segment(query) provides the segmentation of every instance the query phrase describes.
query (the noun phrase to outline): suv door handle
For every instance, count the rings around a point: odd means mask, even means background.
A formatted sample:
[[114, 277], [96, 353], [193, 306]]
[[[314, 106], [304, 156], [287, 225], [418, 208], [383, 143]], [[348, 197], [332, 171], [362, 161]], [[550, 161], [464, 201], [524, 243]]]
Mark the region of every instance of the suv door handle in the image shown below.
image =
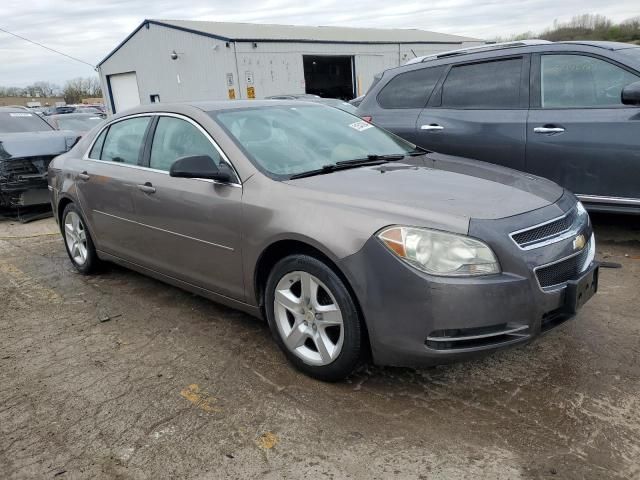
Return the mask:
[[561, 127], [549, 126], [544, 126], [542, 127], [535, 127], [534, 129], [534, 133], [543, 134], [550, 134], [561, 133], [565, 132], [565, 129]]
[[90, 179], [90, 175], [86, 172], [88, 171], [83, 171], [83, 172], [78, 174], [78, 177], [80, 180], [87, 181]]
[[427, 125], [423, 125], [419, 128], [422, 130], [429, 131], [439, 131], [444, 130], [444, 127], [438, 124], [429, 124]]
[[152, 186], [151, 182], [147, 182], [144, 184], [139, 184], [138, 183], [137, 188], [143, 192], [148, 194], [152, 194], [156, 192], [156, 188]]

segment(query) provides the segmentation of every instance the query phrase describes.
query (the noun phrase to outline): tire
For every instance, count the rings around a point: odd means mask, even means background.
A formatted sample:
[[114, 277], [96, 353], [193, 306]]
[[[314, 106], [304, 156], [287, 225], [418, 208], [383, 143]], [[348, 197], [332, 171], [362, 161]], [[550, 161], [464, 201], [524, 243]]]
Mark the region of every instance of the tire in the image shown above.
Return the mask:
[[96, 272], [100, 264], [90, 232], [86, 226], [86, 222], [81, 212], [73, 203], [69, 203], [65, 208], [62, 215], [61, 230], [67, 253], [73, 265], [80, 274], [87, 275]]
[[269, 327], [276, 342], [290, 362], [300, 371], [319, 380], [333, 382], [342, 380], [355, 370], [362, 358], [364, 338], [360, 316], [352, 295], [341, 278], [325, 263], [311, 256], [298, 254], [283, 258], [273, 268], [267, 281], [265, 296], [265, 310]]

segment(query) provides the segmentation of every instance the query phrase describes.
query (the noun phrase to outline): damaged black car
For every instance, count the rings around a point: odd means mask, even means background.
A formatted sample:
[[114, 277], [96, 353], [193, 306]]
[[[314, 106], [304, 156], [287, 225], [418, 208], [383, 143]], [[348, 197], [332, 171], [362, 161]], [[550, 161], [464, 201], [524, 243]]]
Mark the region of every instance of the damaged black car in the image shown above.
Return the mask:
[[56, 130], [38, 115], [18, 108], [0, 107], [0, 214], [33, 208], [46, 208], [50, 201], [48, 193], [47, 180], [48, 165], [55, 156], [67, 152], [75, 143], [79, 137], [73, 132]]

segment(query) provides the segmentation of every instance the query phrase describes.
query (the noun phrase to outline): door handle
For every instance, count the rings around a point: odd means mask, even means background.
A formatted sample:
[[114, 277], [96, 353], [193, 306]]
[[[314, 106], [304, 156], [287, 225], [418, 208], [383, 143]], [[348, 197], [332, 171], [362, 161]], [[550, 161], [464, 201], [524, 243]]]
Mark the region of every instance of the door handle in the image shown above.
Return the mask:
[[550, 134], [561, 133], [565, 132], [565, 129], [561, 127], [544, 126], [542, 127], [535, 127], [534, 129], [534, 133], [543, 134]]
[[151, 182], [147, 182], [144, 184], [138, 184], [137, 187], [138, 189], [147, 194], [152, 194], [156, 192], [156, 188], [152, 186]]
[[86, 172], [88, 171], [83, 171], [83, 172], [78, 174], [78, 177], [80, 180], [87, 181], [90, 179], [90, 175]]
[[429, 131], [439, 131], [444, 130], [444, 127], [438, 124], [429, 124], [427, 125], [423, 125], [419, 128], [422, 130]]

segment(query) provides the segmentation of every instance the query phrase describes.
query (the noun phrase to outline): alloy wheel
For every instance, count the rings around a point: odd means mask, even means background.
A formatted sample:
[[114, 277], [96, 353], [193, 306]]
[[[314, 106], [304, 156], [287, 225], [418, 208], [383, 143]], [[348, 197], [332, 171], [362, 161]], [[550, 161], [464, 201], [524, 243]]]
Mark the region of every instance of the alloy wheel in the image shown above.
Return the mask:
[[75, 211], [70, 211], [66, 216], [64, 222], [65, 241], [71, 257], [74, 262], [78, 265], [81, 266], [85, 264], [88, 258], [87, 237], [86, 230], [80, 217]]
[[274, 312], [278, 331], [286, 347], [297, 356], [310, 365], [321, 366], [331, 364], [341, 353], [344, 337], [344, 325], [341, 311], [332, 293], [325, 284], [316, 277], [307, 272], [301, 271], [294, 271], [283, 276], [276, 286], [274, 300]]

